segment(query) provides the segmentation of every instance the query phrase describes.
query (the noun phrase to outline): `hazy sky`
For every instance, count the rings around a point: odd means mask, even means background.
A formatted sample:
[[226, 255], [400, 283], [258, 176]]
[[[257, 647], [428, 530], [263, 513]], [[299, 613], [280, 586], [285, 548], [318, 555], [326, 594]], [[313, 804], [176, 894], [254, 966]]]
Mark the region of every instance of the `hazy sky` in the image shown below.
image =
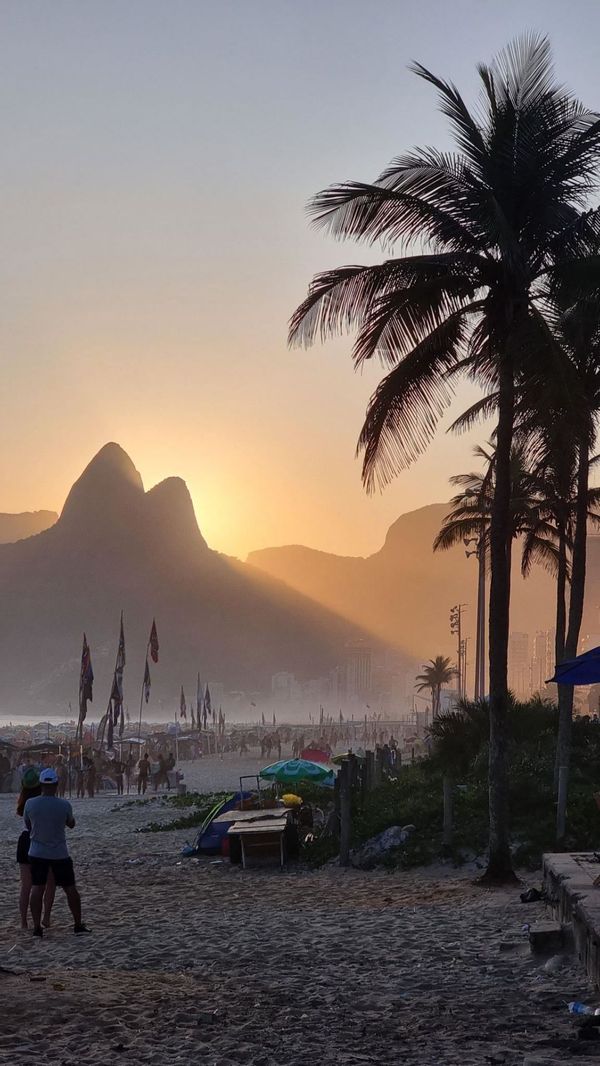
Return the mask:
[[293, 541], [346, 553], [367, 553], [378, 548], [391, 521], [401, 512], [448, 496], [447, 475], [470, 467], [469, 442], [442, 436], [421, 463], [376, 498], [365, 497], [353, 451], [367, 399], [379, 377], [378, 366], [357, 377], [350, 366], [348, 340], [304, 353], [286, 348], [286, 321], [316, 270], [369, 258], [363, 249], [337, 244], [308, 228], [303, 207], [309, 195], [334, 180], [374, 178], [393, 156], [416, 144], [444, 144], [446, 133], [431, 90], [406, 70], [414, 57], [472, 92], [475, 62], [489, 57], [518, 32], [534, 28], [551, 34], [558, 73], [591, 106], [600, 107], [598, 64], [600, 5], [594, 0], [526, 2], [471, 0], [217, 0], [0, 0], [0, 142], [2, 146], [0, 296], [1, 389], [0, 394], [0, 511], [59, 508], [72, 481], [102, 443], [115, 439], [130, 453], [148, 487], [168, 474], [180, 474], [190, 487], [202, 529], [212, 547], [242, 555], [254, 548]]

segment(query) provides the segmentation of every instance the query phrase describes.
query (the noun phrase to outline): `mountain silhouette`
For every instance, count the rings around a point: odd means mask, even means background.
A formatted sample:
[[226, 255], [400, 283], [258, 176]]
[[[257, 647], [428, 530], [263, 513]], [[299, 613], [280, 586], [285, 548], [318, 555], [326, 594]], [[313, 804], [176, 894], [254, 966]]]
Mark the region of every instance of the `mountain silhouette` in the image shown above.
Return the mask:
[[[254, 551], [247, 557], [249, 563], [336, 612], [360, 624], [380, 639], [403, 649], [410, 655], [424, 660], [439, 654], [455, 655], [455, 639], [449, 632], [449, 608], [456, 603], [465, 603], [465, 634], [472, 639], [468, 657], [473, 660], [476, 607], [477, 564], [474, 557], [467, 558], [463, 546], [434, 554], [431, 546], [448, 510], [448, 504], [436, 503], [402, 515], [390, 528], [381, 549], [368, 557], [344, 557], [295, 545]], [[514, 552], [511, 629], [531, 634], [554, 627], [554, 584], [551, 576], [538, 566], [525, 581], [519, 574], [520, 552]], [[594, 619], [600, 582], [600, 538], [589, 537], [589, 570], [585, 627], [598, 631]]]
[[58, 516], [55, 512], [44, 510], [14, 514], [0, 513], [0, 544], [11, 543], [38, 534], [53, 525], [57, 520]]
[[113, 669], [120, 610], [124, 609], [127, 652], [124, 698], [133, 719], [137, 717], [146, 643], [152, 618], [156, 618], [160, 643], [160, 661], [152, 670], [152, 713], [164, 718], [173, 714], [182, 682], [191, 697], [198, 670], [203, 680], [220, 680], [229, 690], [266, 691], [274, 673], [285, 669], [304, 679], [325, 675], [343, 659], [345, 642], [361, 634], [360, 628], [253, 567], [210, 550], [200, 531], [187, 487], [182, 479], [172, 476], [146, 492], [140, 476], [128, 455], [116, 443], [108, 444], [93, 458], [69, 493], [57, 522], [36, 536], [0, 546], [0, 713], [63, 714], [70, 700], [76, 708], [81, 640], [85, 629], [91, 648], [96, 682], [93, 709], [96, 716], [105, 709]]

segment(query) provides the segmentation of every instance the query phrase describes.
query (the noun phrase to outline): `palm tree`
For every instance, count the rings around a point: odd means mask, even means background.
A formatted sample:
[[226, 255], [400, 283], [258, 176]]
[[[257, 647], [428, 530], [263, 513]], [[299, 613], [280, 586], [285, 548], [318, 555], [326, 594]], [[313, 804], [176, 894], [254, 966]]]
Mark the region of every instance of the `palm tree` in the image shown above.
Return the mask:
[[419, 693], [426, 689], [430, 689], [432, 697], [432, 718], [435, 719], [440, 713], [442, 687], [450, 682], [457, 674], [456, 668], [452, 666], [450, 658], [439, 655], [422, 666], [423, 673], [416, 676], [416, 688]]
[[[600, 461], [598, 456], [592, 457], [600, 416], [600, 298], [597, 290], [584, 296], [578, 291], [576, 301], [565, 307], [565, 292], [573, 289], [572, 279], [567, 279], [559, 288], [559, 303], [551, 308], [550, 320], [554, 339], [568, 356], [567, 378], [560, 383], [550, 381], [541, 400], [549, 413], [543, 426], [551, 426], [550, 448], [559, 455], [554, 462], [562, 464], [563, 486], [570, 477], [568, 506], [563, 506], [562, 520], [567, 526], [571, 540], [570, 584], [568, 602], [561, 605], [560, 631], [557, 623], [556, 663], [577, 655], [584, 605], [588, 525], [599, 522], [600, 491], [589, 486], [590, 470]], [[555, 781], [557, 786], [559, 768], [564, 766], [567, 776], [569, 771], [573, 706], [573, 687], [560, 685], [559, 690], [559, 725], [557, 747]], [[563, 808], [558, 811], [557, 825], [565, 825], [564, 810], [566, 803], [566, 787], [563, 796]], [[566, 382], [568, 402], [564, 398]], [[545, 443], [546, 437], [542, 430], [541, 437]]]
[[510, 573], [507, 547], [510, 541], [510, 465], [517, 386], [535, 370], [551, 374], [563, 357], [549, 342], [540, 294], [541, 286], [555, 283], [598, 242], [599, 213], [582, 211], [594, 182], [600, 150], [600, 121], [554, 82], [548, 39], [529, 35], [509, 46], [491, 65], [478, 66], [483, 95], [476, 115], [470, 111], [456, 87], [417, 64], [413, 71], [436, 88], [457, 145], [455, 153], [426, 148], [395, 160], [374, 183], [348, 182], [333, 186], [316, 195], [310, 207], [315, 223], [339, 237], [400, 247], [401, 254], [378, 265], [346, 266], [317, 275], [291, 321], [290, 341], [307, 344], [355, 327], [358, 331], [353, 351], [356, 367], [377, 354], [390, 369], [371, 398], [359, 440], [366, 488], [386, 485], [397, 473], [418, 458], [432, 438], [462, 372], [497, 394], [495, 483], [490, 525], [490, 719], [489, 794], [490, 846], [487, 876], [494, 881], [512, 877], [508, 831], [507, 726], [507, 664], [510, 592]]
[[[527, 465], [525, 446], [516, 443], [511, 450], [511, 487], [509, 535], [507, 554], [509, 566], [512, 558], [512, 541], [520, 536], [524, 538], [520, 569], [525, 577], [529, 574], [532, 564], [537, 562], [553, 572], [558, 566], [558, 539], [546, 497], [546, 481]], [[478, 446], [474, 450], [475, 457], [485, 460], [487, 468], [483, 474], [473, 472], [451, 477], [450, 483], [461, 487], [461, 492], [451, 499], [449, 511], [434, 541], [433, 551], [446, 550], [473, 536], [482, 537], [485, 550], [489, 551], [491, 519], [494, 491], [495, 452]]]

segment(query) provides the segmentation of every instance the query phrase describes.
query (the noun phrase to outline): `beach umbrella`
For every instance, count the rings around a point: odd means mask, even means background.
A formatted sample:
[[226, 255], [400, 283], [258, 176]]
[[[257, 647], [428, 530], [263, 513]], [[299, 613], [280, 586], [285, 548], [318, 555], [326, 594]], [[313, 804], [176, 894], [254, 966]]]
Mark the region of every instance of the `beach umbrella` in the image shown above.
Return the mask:
[[260, 770], [260, 778], [280, 783], [294, 783], [304, 781], [319, 783], [327, 785], [333, 785], [334, 779], [333, 771], [320, 764], [303, 759], [293, 759], [276, 762]]
[[590, 685], [600, 682], [600, 647], [596, 647], [585, 653], [559, 664], [555, 669], [555, 674], [546, 683], [555, 683], [569, 685]]

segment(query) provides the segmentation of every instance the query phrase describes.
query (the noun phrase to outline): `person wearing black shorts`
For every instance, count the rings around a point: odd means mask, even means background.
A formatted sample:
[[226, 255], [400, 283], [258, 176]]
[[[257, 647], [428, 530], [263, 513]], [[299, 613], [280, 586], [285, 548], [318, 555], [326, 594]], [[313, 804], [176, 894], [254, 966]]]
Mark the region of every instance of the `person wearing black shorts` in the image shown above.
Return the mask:
[[70, 803], [56, 795], [58, 784], [58, 775], [54, 769], [48, 768], [40, 774], [41, 795], [26, 802], [23, 816], [31, 835], [29, 854], [32, 884], [31, 897], [31, 910], [34, 922], [33, 936], [43, 937], [41, 919], [43, 894], [51, 871], [56, 884], [64, 890], [69, 908], [73, 917], [75, 935], [89, 932], [82, 921], [80, 896], [76, 886], [72, 860], [68, 853], [64, 828], [74, 828], [75, 821]]
[[[31, 868], [29, 859], [30, 833], [24, 828], [18, 838], [16, 854], [16, 861], [19, 867], [20, 880], [19, 906], [21, 921], [21, 928], [25, 931], [28, 927], [28, 914], [31, 895], [32, 883]], [[41, 795], [41, 787], [39, 783], [39, 773], [34, 767], [30, 767], [25, 770], [21, 782], [21, 790], [17, 803], [16, 812], [19, 817], [23, 817], [25, 805], [28, 799]], [[44, 928], [49, 928], [51, 919], [51, 912], [55, 894], [55, 882], [51, 872], [47, 881], [43, 899], [43, 909], [44, 913], [42, 924]]]

